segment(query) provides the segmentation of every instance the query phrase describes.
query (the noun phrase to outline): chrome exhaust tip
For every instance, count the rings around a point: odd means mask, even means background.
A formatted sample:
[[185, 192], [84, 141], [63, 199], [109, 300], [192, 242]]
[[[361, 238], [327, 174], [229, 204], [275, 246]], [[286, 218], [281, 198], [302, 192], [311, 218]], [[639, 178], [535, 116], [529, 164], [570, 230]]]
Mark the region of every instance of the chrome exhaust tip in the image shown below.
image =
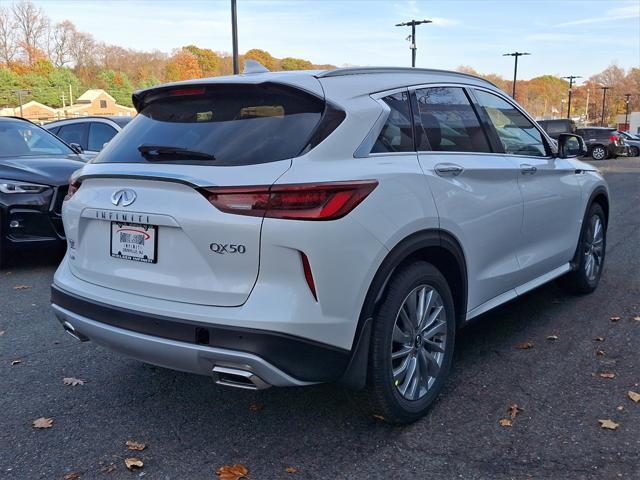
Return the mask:
[[220, 366], [215, 365], [212, 371], [215, 383], [221, 385], [238, 388], [252, 390], [260, 390], [268, 388], [271, 386], [252, 372], [235, 368]]
[[61, 322], [66, 333], [67, 333], [77, 340], [81, 342], [85, 342], [89, 341], [89, 338], [76, 331], [72, 324], [66, 320]]

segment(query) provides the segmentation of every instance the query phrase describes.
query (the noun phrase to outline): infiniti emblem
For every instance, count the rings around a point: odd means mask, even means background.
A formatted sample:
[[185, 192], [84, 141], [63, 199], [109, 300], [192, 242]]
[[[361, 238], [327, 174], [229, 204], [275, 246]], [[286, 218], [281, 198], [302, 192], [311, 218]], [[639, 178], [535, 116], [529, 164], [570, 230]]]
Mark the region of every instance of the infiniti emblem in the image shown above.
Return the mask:
[[134, 190], [128, 189], [122, 189], [115, 192], [111, 197], [111, 201], [113, 205], [118, 206], [123, 206], [123, 207], [131, 205], [136, 199], [136, 194]]

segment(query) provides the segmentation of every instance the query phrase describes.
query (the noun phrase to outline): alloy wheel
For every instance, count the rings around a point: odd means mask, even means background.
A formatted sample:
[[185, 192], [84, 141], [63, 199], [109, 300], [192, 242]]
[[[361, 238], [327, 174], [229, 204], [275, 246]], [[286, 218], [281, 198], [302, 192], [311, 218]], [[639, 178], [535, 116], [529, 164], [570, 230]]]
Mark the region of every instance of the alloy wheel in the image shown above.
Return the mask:
[[447, 339], [447, 324], [446, 313], [441, 296], [434, 288], [428, 285], [420, 285], [411, 291], [404, 300], [396, 316], [391, 344], [391, 359], [393, 380], [394, 384], [401, 396], [408, 400], [415, 401], [425, 396], [434, 383], [443, 363]]
[[593, 215], [590, 220], [588, 229], [586, 233], [584, 252], [585, 259], [584, 264], [584, 271], [589, 282], [593, 282], [597, 277], [601, 269], [602, 265], [604, 250], [604, 230], [601, 218], [597, 215]]
[[602, 147], [595, 147], [592, 152], [592, 155], [593, 159], [598, 160], [602, 160], [606, 157], [606, 152], [604, 148]]

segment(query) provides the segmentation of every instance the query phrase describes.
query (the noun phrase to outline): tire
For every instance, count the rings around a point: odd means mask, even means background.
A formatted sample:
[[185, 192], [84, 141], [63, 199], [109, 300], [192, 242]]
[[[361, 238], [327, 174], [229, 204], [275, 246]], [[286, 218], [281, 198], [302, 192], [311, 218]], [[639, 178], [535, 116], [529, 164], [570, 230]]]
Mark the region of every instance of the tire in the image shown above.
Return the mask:
[[602, 207], [598, 204], [594, 203], [590, 207], [583, 226], [578, 246], [577, 257], [575, 264], [575, 270], [563, 278], [563, 283], [566, 288], [574, 293], [581, 294], [587, 294], [592, 292], [597, 288], [602, 272], [604, 265], [606, 250], [606, 219]]
[[640, 148], [633, 146], [631, 147], [630, 148], [630, 156], [632, 157], [636, 157], [640, 156]]
[[603, 160], [607, 158], [607, 151], [605, 147], [600, 145], [595, 145], [597, 146], [594, 146], [591, 152], [591, 157], [592, 155], [593, 160]]
[[[419, 260], [397, 272], [390, 280], [385, 298], [374, 318], [371, 337], [366, 394], [370, 411], [390, 423], [403, 424], [414, 422], [424, 416], [441, 390], [450, 368], [453, 354], [456, 329], [455, 311], [450, 289], [444, 276], [433, 265]], [[425, 333], [421, 336], [416, 334], [416, 321], [409, 325], [405, 321], [411, 315], [414, 304], [413, 313], [420, 311], [420, 297], [431, 306], [421, 309], [427, 313], [422, 328]], [[398, 374], [394, 380], [394, 370]]]

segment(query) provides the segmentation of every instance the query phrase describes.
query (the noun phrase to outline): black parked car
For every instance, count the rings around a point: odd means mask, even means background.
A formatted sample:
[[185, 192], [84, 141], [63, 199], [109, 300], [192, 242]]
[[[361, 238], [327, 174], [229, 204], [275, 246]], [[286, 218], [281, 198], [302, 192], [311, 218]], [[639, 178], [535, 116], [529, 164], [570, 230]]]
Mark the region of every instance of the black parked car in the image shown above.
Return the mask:
[[628, 148], [625, 144], [624, 140], [616, 129], [607, 127], [588, 127], [577, 129], [577, 134], [582, 136], [587, 146], [588, 151], [587, 155], [592, 157], [595, 160], [602, 160], [608, 158], [614, 158], [618, 156], [623, 156], [628, 155]]
[[84, 165], [76, 151], [46, 130], [26, 120], [12, 117], [0, 117], [0, 267], [11, 251], [18, 248], [63, 245], [64, 233], [61, 217], [62, 202], [67, 193], [69, 179], [72, 173]]
[[557, 140], [559, 135], [563, 133], [567, 133], [576, 134], [576, 125], [574, 121], [570, 119], [555, 119], [551, 120], [539, 120], [537, 123], [546, 131], [549, 136], [555, 140]]

